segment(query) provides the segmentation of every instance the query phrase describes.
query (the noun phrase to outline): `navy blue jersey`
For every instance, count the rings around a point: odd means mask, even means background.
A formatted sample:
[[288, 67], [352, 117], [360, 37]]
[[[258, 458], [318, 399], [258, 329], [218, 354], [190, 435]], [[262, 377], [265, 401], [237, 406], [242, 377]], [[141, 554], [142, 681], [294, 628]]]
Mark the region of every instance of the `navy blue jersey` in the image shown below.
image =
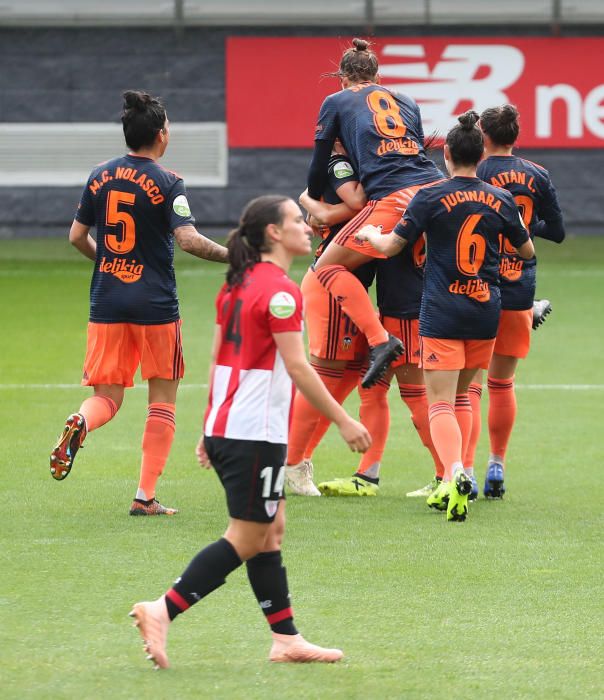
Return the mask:
[[174, 243], [173, 232], [176, 227], [195, 223], [188, 206], [184, 183], [179, 176], [163, 168], [152, 159], [129, 154], [103, 163], [93, 170], [84, 189], [75, 219], [86, 226], [95, 226], [97, 243], [96, 260], [90, 290], [90, 321], [101, 323], [125, 322], [145, 325], [169, 323], [179, 318], [178, 301], [173, 263]]
[[406, 246], [399, 254], [385, 260], [377, 260], [376, 287], [378, 308], [383, 316], [409, 320], [419, 318], [422, 295], [424, 271], [426, 256], [425, 236], [420, 236], [414, 244]]
[[420, 312], [420, 336], [446, 339], [490, 339], [496, 336], [500, 312], [499, 267], [499, 237], [501, 233], [515, 246], [519, 246], [528, 240], [528, 234], [521, 221], [518, 210], [510, 193], [472, 177], [456, 177], [420, 190], [412, 199], [401, 222], [393, 230], [413, 245], [425, 231], [427, 242], [427, 255], [424, 276], [424, 289]]
[[328, 96], [322, 104], [315, 133], [315, 140], [334, 141], [338, 136], [343, 144], [370, 200], [380, 199], [400, 189], [441, 179], [443, 175], [434, 163], [426, 156], [424, 149], [424, 137], [419, 108], [415, 101], [406, 95], [398, 94], [374, 83], [363, 83]]
[[[511, 191], [525, 224], [532, 238], [538, 221], [553, 222], [562, 222], [562, 216], [555, 189], [546, 170], [539, 165], [515, 156], [491, 156], [480, 163], [477, 171], [478, 177], [495, 186]], [[502, 240], [500, 274], [502, 308], [508, 310], [525, 310], [532, 308], [536, 284], [536, 258], [526, 261], [518, 257], [513, 249]]]
[[[347, 156], [337, 154], [331, 157], [328, 170], [328, 185], [323, 195], [323, 199], [326, 203], [335, 205], [341, 203], [342, 199], [338, 196], [337, 191], [342, 185], [348, 182], [359, 182], [359, 177]], [[376, 265], [374, 260], [357, 268], [353, 273], [367, 289], [374, 281]], [[315, 263], [337, 233], [349, 222], [345, 221], [329, 227], [329, 231], [315, 251]]]

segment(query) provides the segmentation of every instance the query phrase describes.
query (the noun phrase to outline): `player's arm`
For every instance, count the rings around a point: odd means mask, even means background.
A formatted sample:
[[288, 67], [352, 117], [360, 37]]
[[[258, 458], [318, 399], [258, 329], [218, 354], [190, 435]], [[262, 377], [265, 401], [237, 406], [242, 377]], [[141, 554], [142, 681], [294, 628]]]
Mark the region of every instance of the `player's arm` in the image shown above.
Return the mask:
[[525, 259], [532, 259], [535, 255], [535, 251], [533, 243], [530, 238], [527, 241], [519, 246], [515, 246], [519, 256]]
[[185, 224], [174, 229], [174, 236], [180, 248], [184, 251], [202, 259], [219, 262], [228, 262], [228, 256], [227, 248], [200, 234], [194, 226], [190, 224]]
[[561, 209], [558, 200], [556, 190], [549, 179], [540, 199], [537, 212], [539, 219], [531, 229], [532, 235], [558, 243], [561, 243], [565, 237], [565, 228]]
[[[222, 333], [221, 326], [216, 323], [211, 352], [208, 386], [212, 386], [212, 382], [217, 359], [221, 341]], [[212, 466], [207, 454], [204, 443], [204, 436], [203, 431], [196, 447], [196, 456], [201, 466], [209, 470]]]
[[300, 332], [293, 331], [272, 334], [279, 352], [283, 360], [287, 371], [297, 388], [312, 405], [331, 421], [336, 424], [342, 437], [353, 451], [365, 452], [371, 444], [371, 437], [363, 425], [349, 416], [343, 408], [329, 393], [318, 375], [308, 362], [305, 354], [302, 336]]
[[307, 182], [308, 193], [311, 198], [316, 200], [320, 199], [328, 183], [328, 168], [333, 146], [338, 133], [338, 118], [332, 101], [329, 96], [322, 104], [318, 119], [315, 135], [314, 149], [308, 173]]
[[306, 190], [299, 196], [299, 201], [301, 205], [313, 218], [319, 226], [332, 226], [342, 222], [350, 220], [357, 212], [357, 211], [344, 202], [336, 204], [331, 204], [321, 201], [313, 199], [308, 195], [308, 191]]
[[69, 233], [69, 240], [72, 245], [77, 248], [80, 253], [94, 262], [96, 258], [96, 242], [89, 233], [91, 227], [83, 224], [76, 220], [74, 220]]

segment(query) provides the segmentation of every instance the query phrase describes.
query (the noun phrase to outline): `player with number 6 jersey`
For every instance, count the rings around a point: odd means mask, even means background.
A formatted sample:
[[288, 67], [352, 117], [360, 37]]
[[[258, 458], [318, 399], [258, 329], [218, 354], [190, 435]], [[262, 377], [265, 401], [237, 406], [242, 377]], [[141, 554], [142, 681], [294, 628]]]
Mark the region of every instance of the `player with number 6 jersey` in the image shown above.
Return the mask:
[[472, 412], [467, 389], [478, 368], [487, 368], [492, 354], [500, 314], [499, 267], [499, 237], [502, 233], [522, 258], [529, 259], [534, 256], [534, 249], [510, 193], [483, 182], [476, 175], [476, 167], [484, 151], [483, 135], [477, 125], [478, 113], [471, 111], [459, 116], [457, 125], [448, 132], [444, 149], [445, 162], [451, 175], [450, 180], [422, 189], [411, 202], [402, 219], [391, 234], [384, 236], [374, 227], [367, 226], [357, 235], [386, 255], [393, 255], [406, 245], [412, 245], [425, 233], [427, 244], [427, 255], [420, 315], [421, 358], [428, 393], [431, 436], [445, 469], [443, 481], [427, 501], [430, 506], [447, 512], [447, 520], [462, 521], [466, 519], [468, 497], [472, 489], [471, 475], [464, 473], [463, 460], [472, 428]]
[[343, 408], [332, 398], [306, 359], [302, 339], [302, 296], [296, 285], [286, 276], [293, 258], [311, 252], [309, 229], [297, 204], [285, 196], [267, 195], [251, 201], [244, 210], [238, 227], [232, 231], [228, 239], [229, 263], [226, 285], [219, 291], [212, 357], [209, 404], [197, 453], [201, 466], [214, 468], [225, 490], [230, 522], [222, 538], [199, 551], [170, 590], [155, 601], [135, 604], [132, 612], [150, 658], [158, 668], [167, 668], [166, 638], [170, 622], [227, 581], [226, 577], [245, 562], [251, 588], [273, 633], [269, 659], [274, 662], [336, 662], [343, 656], [341, 650], [321, 648], [308, 642], [296, 631], [285, 569], [282, 564], [281, 545], [285, 530], [284, 489], [287, 439], [294, 384], [314, 406], [337, 424], [344, 439], [353, 450], [365, 451], [372, 442], [366, 429], [347, 415]]
[[[156, 161], [163, 156], [169, 141], [169, 124], [164, 106], [159, 100], [143, 92], [124, 92], [123, 129], [129, 153], [96, 166], [87, 181], [70, 232], [70, 242], [86, 257], [95, 262], [90, 291], [90, 310], [87, 347], [82, 384], [94, 387], [94, 395], [84, 401], [78, 412], [69, 416], [50, 458], [51, 476], [62, 481], [70, 472], [75, 457], [87, 434], [111, 420], [120, 408], [126, 387], [132, 387], [134, 374], [140, 363], [142, 378], [149, 381], [149, 404], [142, 444], [142, 458], [139, 485], [130, 509], [130, 515], [173, 515], [177, 510], [162, 506], [155, 497], [156, 485], [167, 460], [175, 432], [175, 403], [178, 384], [184, 372], [180, 319], [173, 261], [175, 238], [182, 249], [198, 257], [226, 262], [227, 249], [200, 235], [195, 229], [182, 178], [160, 166]], [[88, 234], [92, 227], [96, 227], [96, 240]]]

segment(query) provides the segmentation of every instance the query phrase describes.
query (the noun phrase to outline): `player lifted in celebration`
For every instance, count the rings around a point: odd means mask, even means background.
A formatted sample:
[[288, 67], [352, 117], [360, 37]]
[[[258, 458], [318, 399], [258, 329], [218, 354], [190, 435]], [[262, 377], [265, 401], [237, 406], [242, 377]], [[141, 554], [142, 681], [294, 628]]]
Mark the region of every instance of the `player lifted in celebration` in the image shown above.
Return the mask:
[[[501, 498], [504, 493], [504, 471], [505, 457], [516, 416], [516, 399], [514, 387], [514, 375], [519, 359], [525, 358], [529, 351], [534, 315], [533, 305], [536, 285], [536, 258], [525, 260], [519, 258], [514, 248], [502, 236], [500, 276], [502, 309], [493, 356], [488, 371], [489, 412], [488, 419], [490, 450], [483, 493], [488, 498]], [[547, 171], [539, 165], [516, 156], [512, 152], [520, 131], [518, 110], [512, 105], [507, 104], [487, 109], [481, 114], [479, 124], [484, 134], [486, 159], [479, 164], [477, 173], [480, 178], [495, 186], [504, 188], [512, 194], [531, 237], [538, 236], [560, 244], [565, 238], [563, 219], [556, 192]]]
[[281, 549], [285, 525], [284, 479], [289, 420], [295, 385], [315, 407], [336, 423], [343, 438], [353, 450], [365, 451], [371, 442], [367, 429], [351, 418], [331, 396], [305, 358], [302, 336], [302, 298], [299, 288], [286, 275], [294, 257], [310, 253], [310, 231], [297, 204], [285, 196], [269, 195], [252, 200], [245, 208], [238, 227], [230, 235], [228, 245], [230, 264], [226, 283], [218, 294], [209, 405], [206, 413], [204, 431], [197, 450], [201, 465], [214, 467], [225, 490], [230, 520], [224, 536], [198, 553], [172, 588], [155, 601], [136, 604], [132, 611], [151, 660], [160, 668], [167, 668], [166, 640], [170, 621], [223, 584], [228, 575], [245, 561], [249, 582], [272, 631], [273, 641], [269, 656], [273, 662], [333, 662], [342, 658], [342, 651], [314, 646], [302, 638], [295, 627]]
[[[95, 261], [90, 291], [90, 311], [87, 348], [82, 384], [93, 387], [94, 395], [83, 402], [78, 411], [67, 418], [64, 429], [50, 457], [50, 470], [54, 479], [62, 480], [70, 473], [75, 457], [87, 434], [112, 420], [122, 404], [125, 388], [132, 387], [134, 374], [140, 363], [143, 380], [148, 380], [148, 413], [142, 441], [142, 460], [139, 486], [130, 509], [130, 515], [173, 515], [176, 510], [162, 506], [155, 498], [156, 483], [168, 458], [175, 431], [175, 404], [178, 384], [184, 372], [180, 317], [173, 262], [174, 238], [183, 250], [203, 259], [227, 262], [227, 249], [197, 233], [189, 207], [183, 180], [176, 174], [161, 167], [156, 161], [163, 156], [169, 141], [169, 124], [164, 106], [159, 100], [143, 92], [124, 92], [123, 131], [130, 153], [101, 164], [93, 170], [86, 184], [69, 236], [70, 242], [85, 256]], [[89, 234], [91, 227], [96, 227], [96, 241]]]
[[371, 347], [369, 367], [363, 379], [363, 386], [368, 387], [376, 383], [393, 360], [402, 353], [403, 347], [401, 340], [390, 335], [376, 315], [371, 302], [363, 286], [350, 272], [370, 259], [382, 256], [371, 247], [354, 239], [354, 234], [365, 224], [381, 225], [384, 233], [389, 233], [400, 218], [401, 212], [417, 191], [427, 184], [442, 179], [443, 175], [433, 162], [426, 157], [420, 111], [415, 101], [408, 96], [392, 92], [378, 83], [378, 59], [365, 40], [353, 39], [353, 46], [343, 53], [337, 75], [341, 79], [342, 90], [327, 97], [321, 108], [316, 129], [314, 151], [308, 177], [308, 191], [311, 198], [320, 199], [327, 182], [327, 167], [334, 139], [340, 138], [360, 179], [369, 200], [365, 208], [343, 228], [327, 248], [316, 265], [317, 278], [366, 337]]
[[358, 235], [386, 255], [393, 255], [407, 244], [412, 245], [425, 233], [427, 240], [427, 256], [420, 316], [421, 358], [428, 395], [431, 436], [445, 469], [443, 481], [427, 500], [428, 505], [447, 512], [447, 519], [462, 521], [466, 518], [468, 497], [472, 486], [471, 479], [464, 473], [463, 460], [472, 427], [472, 413], [468, 395], [468, 387], [478, 368], [488, 368], [495, 341], [501, 306], [498, 282], [499, 260], [499, 237], [502, 233], [524, 259], [533, 258], [534, 249], [510, 193], [483, 182], [476, 175], [476, 168], [484, 149], [482, 133], [477, 126], [478, 113], [471, 111], [459, 117], [459, 123], [447, 133], [444, 156], [451, 179], [423, 189], [412, 200], [403, 218], [391, 234], [384, 236], [373, 226], [364, 227]]

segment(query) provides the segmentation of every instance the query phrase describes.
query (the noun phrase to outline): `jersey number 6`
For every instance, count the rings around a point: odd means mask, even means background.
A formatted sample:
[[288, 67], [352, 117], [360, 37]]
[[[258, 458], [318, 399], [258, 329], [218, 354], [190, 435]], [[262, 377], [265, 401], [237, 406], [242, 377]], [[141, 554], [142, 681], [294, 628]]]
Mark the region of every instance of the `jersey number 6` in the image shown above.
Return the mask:
[[121, 224], [121, 235], [107, 233], [105, 236], [105, 246], [114, 253], [119, 254], [127, 254], [134, 248], [136, 239], [135, 221], [131, 214], [126, 211], [120, 211], [118, 207], [120, 204], [132, 206], [135, 202], [135, 194], [131, 193], [114, 190], [110, 190], [107, 198], [106, 213], [106, 226], [113, 227], [117, 226]]
[[460, 229], [457, 239], [456, 252], [457, 266], [460, 272], [467, 276], [476, 276], [483, 264], [486, 250], [486, 242], [483, 236], [475, 230], [483, 216], [479, 214], [472, 214], [467, 217]]

